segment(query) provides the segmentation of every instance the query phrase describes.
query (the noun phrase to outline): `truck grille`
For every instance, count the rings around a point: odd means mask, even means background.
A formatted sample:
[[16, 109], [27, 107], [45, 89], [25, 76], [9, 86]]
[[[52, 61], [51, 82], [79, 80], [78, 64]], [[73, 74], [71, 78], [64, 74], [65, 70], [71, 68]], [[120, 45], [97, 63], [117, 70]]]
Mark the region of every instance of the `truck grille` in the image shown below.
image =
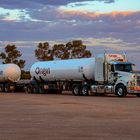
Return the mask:
[[137, 76], [137, 85], [140, 86], [140, 76]]

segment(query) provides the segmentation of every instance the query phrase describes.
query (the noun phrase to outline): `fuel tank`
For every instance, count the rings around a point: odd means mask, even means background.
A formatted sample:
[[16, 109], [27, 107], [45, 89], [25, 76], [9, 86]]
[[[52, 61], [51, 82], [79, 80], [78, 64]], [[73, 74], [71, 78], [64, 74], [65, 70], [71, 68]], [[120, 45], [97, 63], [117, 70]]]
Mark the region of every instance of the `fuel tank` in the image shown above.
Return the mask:
[[6, 81], [14, 82], [18, 82], [16, 81], [20, 80], [21, 75], [21, 71], [19, 67], [20, 66], [18, 66], [15, 64], [9, 63], [11, 64], [1, 64], [0, 67], [0, 82], [8, 82]]
[[48, 81], [60, 80], [64, 81], [69, 80], [74, 80], [78, 81], [85, 80], [94, 80], [95, 74], [94, 69], [95, 71], [95, 58], [93, 57], [91, 58], [85, 58], [75, 59], [61, 60], [45, 61], [41, 62], [37, 62], [33, 64], [30, 70], [31, 77], [37, 79], [39, 81], [43, 80]]

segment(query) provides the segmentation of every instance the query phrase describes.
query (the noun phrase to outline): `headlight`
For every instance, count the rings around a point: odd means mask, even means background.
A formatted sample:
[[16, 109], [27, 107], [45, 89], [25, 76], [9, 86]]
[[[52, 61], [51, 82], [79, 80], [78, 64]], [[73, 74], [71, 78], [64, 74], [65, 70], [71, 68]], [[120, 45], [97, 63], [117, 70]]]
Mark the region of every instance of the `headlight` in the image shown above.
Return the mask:
[[132, 79], [136, 79], [136, 75], [134, 73], [132, 76]]

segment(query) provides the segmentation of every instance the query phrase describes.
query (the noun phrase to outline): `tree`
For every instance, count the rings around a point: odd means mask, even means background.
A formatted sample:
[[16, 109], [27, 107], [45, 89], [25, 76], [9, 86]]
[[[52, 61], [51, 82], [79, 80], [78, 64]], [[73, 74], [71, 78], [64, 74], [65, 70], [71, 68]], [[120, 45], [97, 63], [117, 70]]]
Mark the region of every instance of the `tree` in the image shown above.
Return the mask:
[[66, 50], [66, 46], [63, 44], [57, 44], [59, 45], [55, 44], [53, 47], [53, 56], [56, 58], [65, 59], [69, 59], [69, 53], [67, 48]]
[[74, 40], [74, 41], [66, 43], [67, 44], [56, 44], [52, 47], [50, 46], [48, 42], [40, 43], [38, 45], [36, 50], [35, 51], [35, 57], [40, 61], [45, 61], [57, 59], [69, 59], [78, 58], [91, 57], [91, 52], [88, 50], [86, 50], [86, 46], [84, 45], [83, 44], [81, 40]]
[[84, 58], [91, 57], [91, 52], [88, 50], [86, 50], [86, 45], [83, 45], [83, 44], [82, 40], [75, 40], [73, 41], [72, 42], [72, 47], [71, 58]]
[[43, 42], [45, 43], [39, 43], [36, 50], [35, 51], [35, 57], [40, 61], [53, 60], [53, 58], [52, 49], [50, 47], [48, 42]]
[[23, 71], [21, 71], [22, 75], [21, 73], [21, 79], [30, 79], [31, 78], [30, 71], [21, 70]]
[[54, 53], [53, 54], [54, 56], [60, 59], [67, 59], [80, 58], [84, 58], [91, 57], [91, 52], [88, 50], [86, 50], [86, 46], [84, 45], [83, 44], [81, 40], [74, 40], [74, 41], [66, 43], [66, 45], [62, 44], [54, 45], [53, 50]]
[[17, 64], [21, 69], [24, 68], [25, 64], [25, 60], [19, 58], [23, 55], [22, 54], [18, 49], [17, 51], [17, 47], [14, 45], [12, 45], [8, 44], [5, 48], [5, 52], [0, 53], [0, 59], [4, 60], [3, 61], [2, 63], [4, 64], [11, 63]]

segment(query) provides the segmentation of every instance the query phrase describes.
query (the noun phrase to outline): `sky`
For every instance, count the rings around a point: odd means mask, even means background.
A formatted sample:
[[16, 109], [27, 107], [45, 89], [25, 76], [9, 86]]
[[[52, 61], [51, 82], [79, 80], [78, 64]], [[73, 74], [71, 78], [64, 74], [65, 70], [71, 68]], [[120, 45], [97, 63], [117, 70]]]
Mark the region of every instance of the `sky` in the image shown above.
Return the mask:
[[77, 39], [81, 39], [87, 47], [93, 54], [94, 57], [99, 53], [104, 53], [104, 51], [117, 53], [126, 52], [129, 61], [131, 61], [136, 64], [136, 69], [140, 70], [140, 64], [139, 60], [140, 52], [140, 0], [21, 0], [0, 0], [0, 52], [2, 52], [4, 48], [7, 44], [15, 44], [18, 48], [23, 54], [22, 58], [23, 57], [26, 61], [26, 69], [29, 69], [32, 64], [37, 61], [34, 56], [34, 51], [36, 48], [38, 43], [47, 41], [51, 44], [60, 43], [60, 42], [65, 43]]

